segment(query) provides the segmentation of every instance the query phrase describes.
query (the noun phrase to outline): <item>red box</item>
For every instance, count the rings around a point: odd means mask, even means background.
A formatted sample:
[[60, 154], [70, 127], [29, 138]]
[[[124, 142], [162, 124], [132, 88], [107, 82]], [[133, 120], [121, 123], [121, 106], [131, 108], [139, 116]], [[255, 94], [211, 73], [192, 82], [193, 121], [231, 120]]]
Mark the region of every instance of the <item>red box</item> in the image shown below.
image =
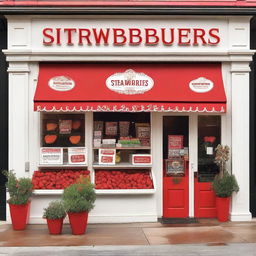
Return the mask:
[[182, 135], [168, 135], [168, 149], [181, 149], [183, 148], [183, 144], [184, 136]]

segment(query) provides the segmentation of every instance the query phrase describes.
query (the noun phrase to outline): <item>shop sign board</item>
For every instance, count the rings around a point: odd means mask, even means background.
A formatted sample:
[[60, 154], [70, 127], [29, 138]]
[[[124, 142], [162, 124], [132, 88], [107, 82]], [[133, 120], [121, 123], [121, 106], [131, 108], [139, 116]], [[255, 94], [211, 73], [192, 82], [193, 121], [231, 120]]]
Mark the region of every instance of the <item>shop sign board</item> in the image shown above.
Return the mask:
[[87, 165], [87, 158], [88, 160], [87, 153], [87, 148], [85, 147], [69, 147], [68, 150], [68, 163], [72, 165]]
[[168, 135], [168, 149], [179, 149], [183, 148], [183, 144], [184, 136], [182, 135]]
[[151, 165], [152, 163], [152, 155], [150, 154], [132, 154], [132, 164], [135, 165]]
[[131, 69], [129, 69], [122, 73], [116, 73], [107, 78], [106, 83], [107, 88], [111, 90], [120, 94], [132, 95], [133, 94], [142, 94], [152, 89], [154, 82], [152, 78], [147, 75], [143, 73], [138, 73]]
[[56, 77], [52, 77], [49, 81], [48, 84], [51, 89], [58, 91], [68, 91], [72, 90], [75, 86], [75, 82], [70, 78], [66, 76], [54, 76]]
[[40, 165], [62, 165], [63, 163], [63, 148], [44, 147], [43, 147], [41, 147], [40, 150]]
[[61, 18], [59, 19], [34, 19], [32, 23], [31, 41], [33, 48], [49, 51], [63, 51], [68, 50], [72, 51], [95, 52], [100, 52], [104, 51], [111, 52], [150, 52], [154, 51], [165, 52], [172, 52], [179, 51], [186, 52], [195, 50], [198, 51], [206, 51], [226, 50], [228, 47], [228, 24], [227, 20], [215, 20], [204, 18], [206, 19], [185, 18], [187, 19], [172, 19], [168, 18], [164, 19], [126, 19], [122, 18], [118, 19], [106, 18], [73, 19], [73, 20]]
[[115, 163], [116, 153], [116, 149], [99, 149], [99, 164], [106, 165], [114, 165]]
[[204, 77], [200, 77], [196, 79], [191, 81], [189, 84], [190, 89], [195, 92], [200, 93], [204, 93], [208, 92], [213, 89], [214, 85], [214, 83], [210, 80]]
[[79, 45], [106, 45], [111, 44], [115, 46], [126, 45], [154, 45], [161, 44], [169, 46], [174, 44], [191, 46], [196, 45], [218, 45], [221, 39], [219, 35], [219, 28], [212, 27], [208, 29], [203, 28], [199, 26], [191, 28], [189, 27], [180, 28], [182, 27], [175, 28], [170, 26], [159, 28], [152, 27], [144, 28], [135, 27], [131, 28], [120, 27], [104, 28], [91, 28], [85, 27], [79, 28], [75, 27], [71, 28], [66, 27], [60, 28], [56, 28], [49, 26], [51, 27], [44, 27], [42, 31], [44, 45], [50, 46], [55, 44], [60, 45], [64, 44], [68, 45], [72, 45], [75, 43]]

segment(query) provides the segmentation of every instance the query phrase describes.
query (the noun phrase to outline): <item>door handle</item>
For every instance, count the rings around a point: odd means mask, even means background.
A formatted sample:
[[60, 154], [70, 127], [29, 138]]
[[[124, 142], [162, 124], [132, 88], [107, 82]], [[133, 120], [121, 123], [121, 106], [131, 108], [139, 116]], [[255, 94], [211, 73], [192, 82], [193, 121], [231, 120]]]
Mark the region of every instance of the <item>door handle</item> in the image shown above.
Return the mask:
[[195, 165], [196, 164], [192, 163], [191, 163], [190, 167], [191, 165], [191, 170], [193, 173], [197, 172], [196, 167], [195, 169]]

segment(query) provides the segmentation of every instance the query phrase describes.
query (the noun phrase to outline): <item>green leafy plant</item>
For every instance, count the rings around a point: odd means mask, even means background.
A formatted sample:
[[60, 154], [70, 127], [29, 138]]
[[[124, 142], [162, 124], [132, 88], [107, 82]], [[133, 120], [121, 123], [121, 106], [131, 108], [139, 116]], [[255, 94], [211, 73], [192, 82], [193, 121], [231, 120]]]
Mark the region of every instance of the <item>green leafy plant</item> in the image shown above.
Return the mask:
[[84, 211], [89, 211], [94, 208], [94, 203], [96, 199], [96, 194], [94, 189], [94, 185], [90, 182], [89, 178], [86, 178], [82, 176], [80, 176], [80, 177], [75, 184], [70, 185], [69, 187], [65, 188], [62, 196], [64, 207], [67, 213], [68, 212], [72, 212], [76, 213]]
[[30, 178], [26, 178], [22, 177], [23, 178], [17, 178], [15, 173], [11, 171], [7, 172], [6, 170], [4, 173], [7, 178], [6, 187], [9, 193], [10, 197], [7, 201], [9, 204], [13, 204], [20, 205], [25, 204], [29, 201], [31, 196], [32, 196], [33, 188], [32, 180]]
[[216, 195], [219, 197], [226, 198], [224, 197], [229, 197], [231, 196], [233, 192], [237, 192], [239, 191], [239, 187], [236, 180], [235, 175], [229, 174], [226, 170], [221, 178], [220, 175], [216, 175], [213, 181], [212, 185]]
[[57, 200], [55, 201], [50, 202], [47, 208], [44, 208], [43, 218], [50, 219], [55, 220], [53, 219], [58, 219], [65, 218], [66, 214], [66, 212], [64, 208], [63, 203], [62, 201]]
[[218, 145], [215, 150], [216, 150], [215, 162], [219, 167], [220, 171], [218, 175], [216, 175], [212, 183], [212, 186], [215, 193], [218, 197], [223, 197], [221, 198], [229, 197], [231, 196], [233, 192], [237, 192], [239, 191], [239, 187], [237, 182], [235, 176], [227, 171], [227, 167], [226, 164], [229, 159], [229, 155], [230, 151], [229, 147], [227, 146]]

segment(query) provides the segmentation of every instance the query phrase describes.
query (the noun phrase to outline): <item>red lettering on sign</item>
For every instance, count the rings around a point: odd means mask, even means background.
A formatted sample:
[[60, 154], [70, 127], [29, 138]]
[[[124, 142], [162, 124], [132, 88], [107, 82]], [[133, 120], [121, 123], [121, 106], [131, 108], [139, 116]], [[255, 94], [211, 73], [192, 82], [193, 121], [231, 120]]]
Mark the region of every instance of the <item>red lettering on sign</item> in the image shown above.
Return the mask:
[[190, 45], [191, 40], [188, 38], [191, 31], [191, 29], [190, 29], [180, 28], [182, 29], [178, 29], [178, 44], [181, 45]]
[[159, 37], [157, 35], [157, 30], [152, 28], [153, 29], [147, 29], [146, 27], [145, 32], [145, 44], [148, 45], [154, 45], [158, 44], [159, 40]]
[[66, 31], [68, 36], [68, 40], [67, 44], [69, 45], [73, 45], [72, 38], [73, 32], [76, 32], [76, 29], [74, 28], [65, 28], [64, 30], [64, 34]]
[[[211, 45], [215, 45], [219, 44], [220, 40], [220, 37], [218, 36], [219, 30], [218, 28], [213, 28], [209, 30], [209, 36], [211, 37], [208, 41], [209, 44]], [[212, 41], [211, 38], [215, 39], [215, 41]]]
[[125, 35], [125, 30], [123, 29], [119, 29], [113, 28], [114, 40], [113, 44], [116, 45], [124, 45], [126, 43], [127, 39]]
[[101, 40], [103, 40], [104, 44], [104, 45], [108, 45], [109, 32], [110, 30], [108, 27], [104, 33], [103, 29], [100, 29], [98, 33], [96, 28], [91, 29], [93, 30], [94, 37], [95, 39], [96, 45], [100, 45], [101, 44]]
[[56, 28], [56, 43], [57, 45], [61, 45], [60, 34], [61, 28]]
[[42, 32], [43, 36], [43, 44], [48, 46], [65, 44], [66, 45], [72, 45], [76, 44], [84, 46], [99, 45], [107, 45], [111, 44], [114, 46], [129, 45], [131, 46], [144, 45], [148, 46], [161, 44], [165, 46], [170, 46], [175, 44], [178, 46], [190, 46], [205, 45], [214, 46], [219, 44], [221, 40], [220, 35], [220, 29], [218, 28], [205, 29], [201, 28], [128, 28], [125, 29], [121, 28], [44, 28]]
[[172, 29], [169, 29], [170, 33], [171, 34], [167, 36], [167, 38], [170, 38], [169, 41], [166, 40], [166, 35], [165, 30], [166, 30], [165, 28], [161, 28], [162, 36], [162, 40], [164, 45], [172, 45], [174, 41], [174, 31], [173, 27]]
[[90, 45], [92, 44], [90, 40], [90, 35], [91, 33], [89, 29], [79, 29], [79, 43], [77, 44], [82, 45], [83, 45], [84, 38], [86, 40], [86, 44]]
[[141, 31], [140, 29], [132, 28], [130, 30], [129, 28], [129, 33], [130, 37], [129, 44], [134, 45], [140, 45], [142, 42]]
[[206, 45], [208, 43], [206, 42], [204, 36], [205, 38], [205, 30], [203, 29], [193, 29], [194, 31], [194, 41], [193, 45], [198, 45], [199, 43], [198, 44], [198, 39], [200, 39], [202, 43], [202, 45]]
[[[43, 40], [43, 44], [46, 45], [52, 45], [54, 41], [54, 38], [52, 34], [53, 30], [52, 28], [45, 28], [43, 31], [44, 38]], [[46, 40], [47, 39], [49, 40]]]

